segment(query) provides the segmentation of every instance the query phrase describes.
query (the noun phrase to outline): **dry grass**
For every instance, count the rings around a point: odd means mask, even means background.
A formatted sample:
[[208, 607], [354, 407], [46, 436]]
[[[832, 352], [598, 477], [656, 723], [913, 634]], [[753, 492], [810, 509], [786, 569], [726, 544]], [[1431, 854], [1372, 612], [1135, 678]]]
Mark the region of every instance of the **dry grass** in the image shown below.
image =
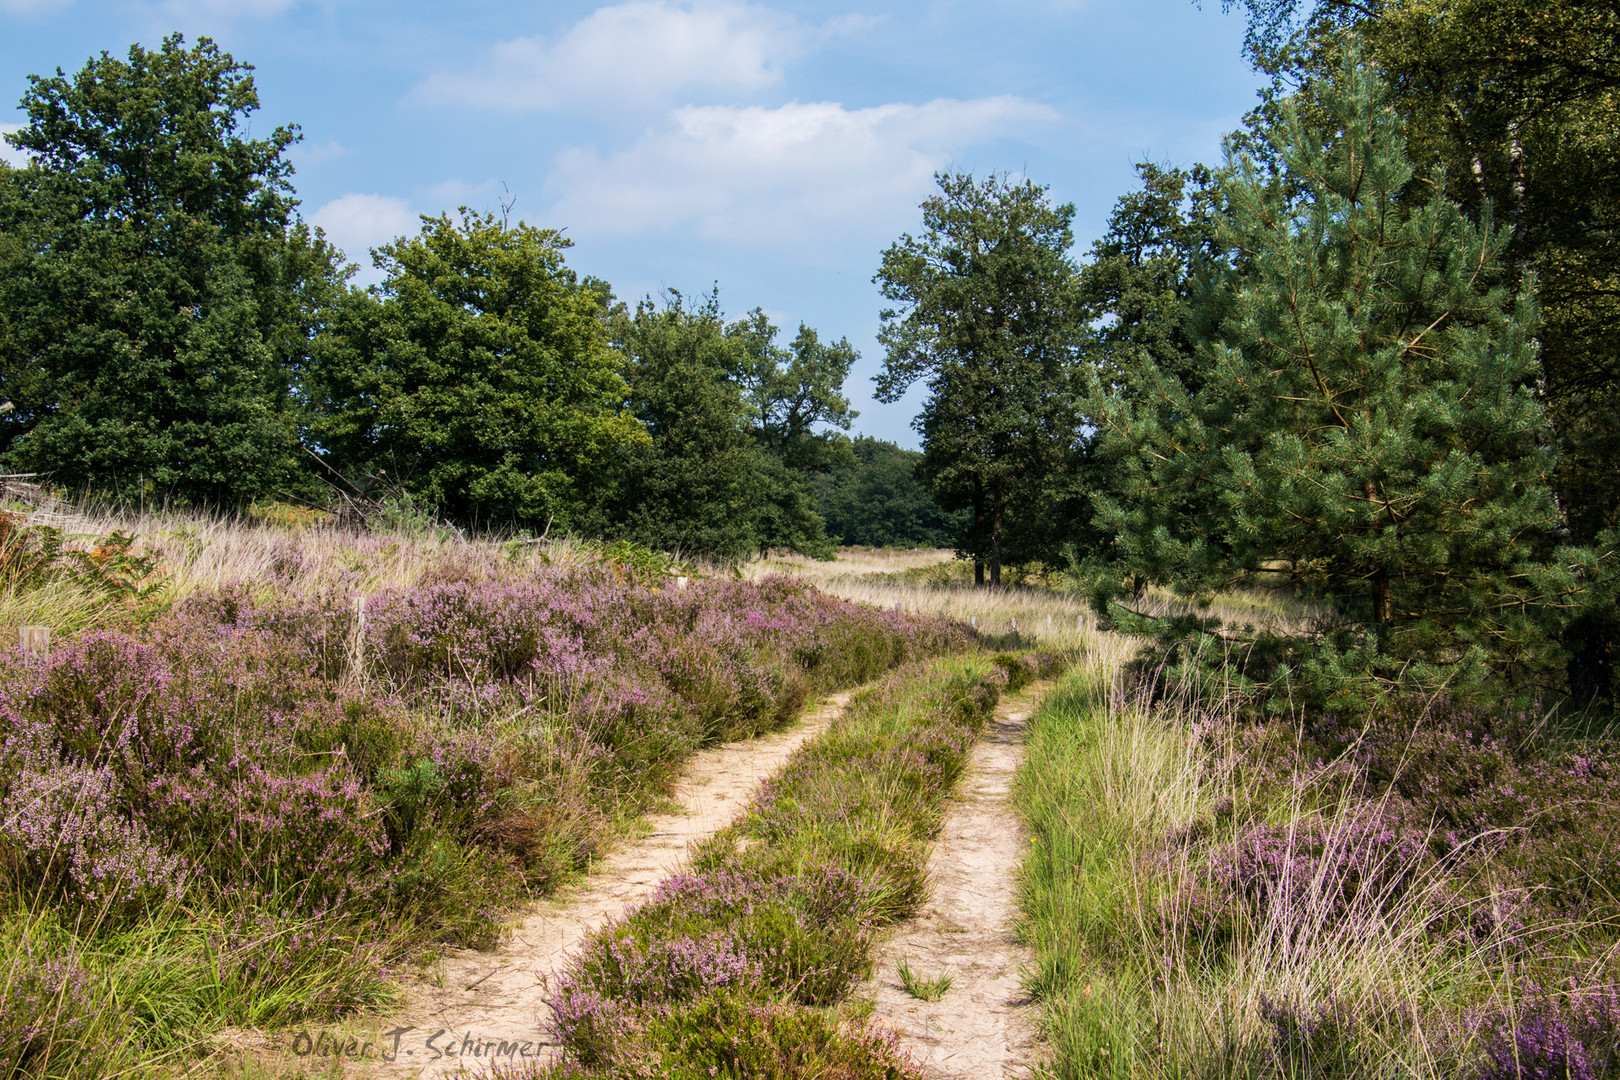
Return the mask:
[[[969, 622], [990, 635], [1016, 633], [1045, 647], [1074, 648], [1108, 656], [1111, 668], [1128, 657], [1135, 647], [1131, 640], [1100, 630], [1088, 595], [1059, 586], [1013, 585], [993, 589], [973, 586], [970, 565], [947, 550], [845, 548], [830, 562], [778, 556], [747, 565], [742, 571], [748, 578], [783, 572], [804, 577], [829, 594], [871, 606], [947, 616]], [[1153, 588], [1131, 606], [1142, 614], [1156, 616], [1196, 613], [1221, 619], [1225, 623], [1292, 633], [1303, 629], [1318, 613], [1273, 590], [1258, 587], [1222, 592], [1205, 607]]]
[[[1018, 801], [1036, 839], [1021, 874], [1022, 932], [1038, 954], [1028, 982], [1043, 1004], [1052, 1059], [1042, 1075], [1050, 1079], [1198, 1077], [1261, 1080], [1283, 1077], [1439, 1077], [1478, 1054], [1478, 1035], [1450, 1021], [1471, 1008], [1480, 1016], [1510, 1011], [1522, 974], [1503, 969], [1514, 925], [1500, 922], [1483, 939], [1464, 944], [1431, 936], [1436, 921], [1465, 914], [1470, 904], [1439, 871], [1425, 871], [1402, 886], [1365, 887], [1343, 908], [1344, 879], [1335, 856], [1366, 842], [1359, 825], [1379, 820], [1384, 805], [1342, 795], [1337, 805], [1316, 806], [1301, 775], [1289, 800], [1272, 811], [1285, 826], [1286, 866], [1304, 868], [1301, 877], [1284, 879], [1291, 898], [1254, 911], [1242, 909], [1222, 942], [1195, 901], [1210, 881], [1199, 869], [1212, 850], [1237, 843], [1236, 821], [1215, 825], [1214, 805], [1248, 802], [1244, 789], [1253, 766], [1240, 739], [1233, 698], [1183, 692], [1152, 702], [1119, 692], [1104, 663], [1068, 679], [1042, 705], [1031, 725], [1026, 764], [1017, 781]], [[1300, 1018], [1297, 1039], [1281, 1037], [1287, 1024], [1267, 1017], [1267, 1008]], [[1325, 821], [1328, 826], [1317, 853], [1305, 836]]]
[[[66, 546], [87, 550], [115, 530], [136, 537], [136, 549], [161, 551], [164, 577], [152, 599], [160, 603], [243, 584], [299, 593], [350, 592], [363, 595], [439, 579], [521, 572], [527, 566], [587, 563], [601, 558], [597, 546], [564, 538], [541, 543], [464, 538], [446, 530], [362, 534], [318, 522], [294, 529], [274, 522], [164, 511], [130, 512], [58, 507], [38, 521], [63, 530]], [[1016, 635], [1044, 647], [1103, 651], [1118, 661], [1133, 647], [1115, 635], [1100, 632], [1087, 596], [1057, 587], [1016, 585], [993, 589], [974, 587], [969, 566], [944, 549], [842, 549], [835, 560], [825, 562], [778, 555], [733, 568], [699, 566], [694, 574], [739, 572], [749, 579], [782, 572], [805, 578], [826, 593], [870, 606], [954, 617], [990, 635]], [[0, 589], [0, 627], [36, 624], [67, 634], [115, 621], [127, 613], [108, 606], [106, 598], [68, 579], [30, 590]], [[1304, 618], [1298, 606], [1260, 589], [1218, 596], [1207, 612], [1228, 621], [1288, 630]], [[1188, 602], [1151, 591], [1137, 607], [1152, 615], [1193, 610]]]
[[[61, 529], [66, 550], [91, 551], [99, 539], [118, 531], [135, 538], [134, 553], [155, 552], [161, 554], [161, 579], [148, 601], [157, 605], [236, 585], [305, 594], [337, 591], [366, 595], [390, 588], [404, 588], [441, 578], [476, 577], [522, 570], [529, 566], [594, 562], [600, 557], [590, 546], [562, 540], [540, 544], [462, 538], [450, 533], [360, 533], [320, 523], [298, 528], [236, 518], [160, 511], [142, 513], [82, 510], [27, 517], [27, 523]], [[35, 588], [0, 588], [0, 626], [43, 625], [62, 635], [125, 619], [130, 610], [65, 574]]]

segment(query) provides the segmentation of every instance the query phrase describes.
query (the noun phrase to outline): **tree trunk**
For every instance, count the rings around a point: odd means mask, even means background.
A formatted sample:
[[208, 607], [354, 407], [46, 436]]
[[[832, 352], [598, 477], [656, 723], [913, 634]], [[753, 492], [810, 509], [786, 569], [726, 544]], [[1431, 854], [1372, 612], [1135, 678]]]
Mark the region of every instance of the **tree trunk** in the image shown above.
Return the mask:
[[[1381, 630], [1389, 626], [1391, 622], [1391, 602], [1389, 574], [1387, 568], [1380, 568], [1372, 574], [1373, 596], [1373, 622]], [[1370, 503], [1379, 501], [1378, 487], [1370, 479], [1365, 482], [1364, 489]], [[1380, 634], [1380, 649], [1386, 646]]]
[[983, 511], [983, 485], [976, 482], [973, 506], [972, 535], [975, 559], [974, 560], [975, 587], [985, 586], [985, 565], [980, 553], [983, 551], [982, 535]]
[[1373, 588], [1374, 623], [1381, 629], [1388, 627], [1392, 621], [1392, 608], [1390, 582], [1387, 570], [1379, 569], [1372, 578]]
[[1000, 586], [1001, 568], [1001, 539], [1003, 530], [1004, 508], [1005, 499], [1002, 491], [998, 488], [995, 493], [993, 504], [990, 551], [991, 560], [990, 567], [990, 586], [995, 589]]

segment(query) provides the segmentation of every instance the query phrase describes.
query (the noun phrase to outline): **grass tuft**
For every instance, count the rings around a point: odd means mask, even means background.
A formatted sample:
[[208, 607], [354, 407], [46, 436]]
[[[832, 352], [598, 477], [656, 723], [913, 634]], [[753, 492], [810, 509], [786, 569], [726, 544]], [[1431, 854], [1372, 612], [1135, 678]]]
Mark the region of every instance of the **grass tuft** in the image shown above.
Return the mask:
[[938, 1002], [953, 985], [953, 977], [944, 973], [931, 977], [924, 977], [912, 971], [906, 958], [901, 958], [897, 964], [897, 973], [903, 989], [914, 998], [926, 1002]]

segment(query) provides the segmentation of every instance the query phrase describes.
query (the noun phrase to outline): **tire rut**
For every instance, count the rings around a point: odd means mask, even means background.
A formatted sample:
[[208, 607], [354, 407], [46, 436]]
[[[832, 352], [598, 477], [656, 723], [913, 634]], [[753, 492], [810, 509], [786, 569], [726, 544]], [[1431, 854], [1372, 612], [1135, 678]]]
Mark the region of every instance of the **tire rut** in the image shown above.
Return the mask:
[[[1018, 873], [1029, 840], [1011, 799], [1011, 785], [1022, 760], [1024, 727], [1046, 685], [1040, 684], [999, 704], [987, 732], [976, 747], [928, 863], [934, 894], [926, 912], [902, 926], [886, 940], [878, 958], [877, 975], [863, 990], [875, 1002], [874, 1019], [899, 1033], [902, 1047], [932, 1078], [970, 1080], [1026, 1076], [1038, 1055], [1038, 1011], [1022, 984], [1022, 973], [1032, 954], [1015, 937]], [[950, 976], [952, 984], [939, 1001], [928, 1004], [905, 991], [897, 968], [902, 961], [920, 977]]]
[[406, 1003], [394, 1016], [332, 1030], [322, 1045], [319, 1032], [296, 1033], [280, 1047], [254, 1046], [252, 1038], [233, 1040], [239, 1049], [262, 1061], [277, 1058], [301, 1059], [302, 1065], [344, 1063], [350, 1076], [429, 1078], [461, 1074], [463, 1068], [549, 1060], [556, 1052], [545, 1031], [551, 983], [586, 936], [652, 892], [661, 881], [684, 865], [689, 846], [732, 822], [760, 782], [778, 770], [801, 744], [823, 731], [848, 703], [852, 691], [830, 695], [805, 711], [791, 728], [699, 751], [690, 760], [672, 795], [680, 812], [647, 816], [648, 832], [601, 859], [583, 881], [531, 906], [500, 947], [491, 952], [457, 951], [442, 957], [433, 980], [411, 980], [405, 985]]

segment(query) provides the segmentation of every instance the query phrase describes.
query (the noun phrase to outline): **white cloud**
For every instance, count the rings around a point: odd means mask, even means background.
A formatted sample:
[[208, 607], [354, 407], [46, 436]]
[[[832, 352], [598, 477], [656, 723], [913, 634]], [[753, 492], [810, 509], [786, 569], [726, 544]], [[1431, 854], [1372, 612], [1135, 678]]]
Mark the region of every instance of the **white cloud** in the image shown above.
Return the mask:
[[[0, 138], [0, 160], [11, 166], [19, 168], [26, 166], [28, 159], [28, 155]], [[0, 123], [0, 136], [8, 135], [20, 130], [24, 125], [8, 123]]]
[[933, 175], [970, 147], [1061, 119], [1055, 109], [1004, 96], [970, 101], [938, 100], [922, 105], [893, 104], [852, 110], [835, 103], [792, 103], [779, 108], [687, 107], [672, 113], [672, 125], [624, 151], [605, 156], [590, 148], [567, 150], [558, 157], [548, 185], [554, 201], [546, 220], [582, 233], [627, 234], [663, 228], [690, 228], [706, 239], [748, 243], [812, 243], [888, 230], [915, 216], [917, 200], [931, 188]]
[[[435, 74], [417, 88], [417, 96], [433, 101], [512, 109], [543, 109], [561, 106], [663, 101], [674, 91], [696, 87], [750, 92], [780, 82], [783, 64], [801, 52], [817, 34], [788, 16], [762, 7], [723, 0], [697, 0], [685, 5], [662, 0], [630, 0], [597, 10], [555, 38], [523, 37], [498, 44], [481, 71], [473, 74]], [[841, 24], [831, 32], [844, 32]]]
[[338, 143], [335, 139], [329, 138], [326, 142], [319, 144], [300, 142], [289, 148], [288, 157], [299, 167], [313, 167], [348, 156], [352, 151]]
[[346, 253], [348, 258], [362, 267], [362, 280], [372, 277], [364, 271], [370, 264], [369, 250], [403, 236], [417, 234], [421, 223], [404, 199], [384, 195], [350, 193], [326, 203], [310, 215], [310, 221], [322, 229], [330, 240]]

